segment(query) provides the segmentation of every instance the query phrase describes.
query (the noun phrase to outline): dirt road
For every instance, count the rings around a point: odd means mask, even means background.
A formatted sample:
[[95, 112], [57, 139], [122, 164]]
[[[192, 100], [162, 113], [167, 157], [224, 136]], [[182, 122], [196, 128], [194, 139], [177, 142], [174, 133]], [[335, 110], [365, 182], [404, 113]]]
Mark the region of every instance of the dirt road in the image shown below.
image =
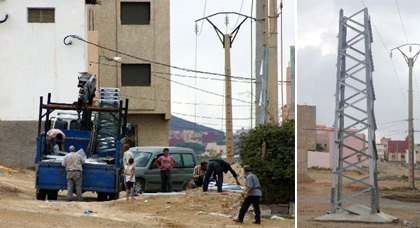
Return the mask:
[[[96, 201], [96, 194], [87, 192], [83, 194], [84, 202], [66, 202], [66, 191], [60, 191], [58, 201], [39, 201], [35, 199], [34, 178], [34, 171], [23, 171], [19, 173], [12, 174], [4, 173], [0, 174], [0, 227], [120, 227], [238, 227], [253, 227], [251, 213], [246, 216], [244, 224], [237, 224], [231, 220], [236, 217], [241, 203], [237, 200], [240, 194], [230, 192], [226, 195], [214, 192], [203, 193], [199, 190], [188, 190], [185, 195], [163, 196], [139, 196], [131, 203], [125, 201], [125, 192], [121, 192], [119, 200], [100, 202]], [[271, 220], [263, 219], [261, 227], [294, 227], [295, 221], [291, 219], [281, 220]], [[94, 212], [90, 214], [83, 214], [86, 209]]]
[[[324, 171], [310, 170], [309, 175], [316, 180], [314, 183], [299, 183], [297, 187], [297, 223], [298, 227], [379, 227], [384, 228], [393, 227], [420, 227], [420, 193], [418, 189], [409, 189], [407, 179], [403, 177], [408, 173], [407, 169], [399, 164], [394, 164], [378, 163], [378, 172], [380, 199], [380, 206], [381, 212], [397, 217], [400, 221], [389, 224], [348, 223], [344, 222], [321, 222], [313, 221], [313, 219], [319, 216], [325, 215], [330, 209], [331, 171]], [[353, 204], [361, 204], [369, 207], [370, 200], [369, 195], [365, 194], [351, 202]], [[345, 190], [355, 193], [361, 190], [356, 187]], [[416, 176], [420, 177], [420, 172], [416, 170]], [[361, 174], [353, 173], [356, 176]]]

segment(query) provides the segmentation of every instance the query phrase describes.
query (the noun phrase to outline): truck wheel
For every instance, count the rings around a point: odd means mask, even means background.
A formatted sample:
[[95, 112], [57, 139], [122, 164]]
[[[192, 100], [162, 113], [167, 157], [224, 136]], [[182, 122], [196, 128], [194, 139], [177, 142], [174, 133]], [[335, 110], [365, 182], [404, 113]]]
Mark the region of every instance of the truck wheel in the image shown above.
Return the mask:
[[97, 196], [98, 201], [104, 201], [108, 200], [108, 193], [104, 193], [98, 192], [97, 195], [98, 193], [98, 198]]
[[112, 200], [119, 199], [119, 193], [110, 193], [109, 196], [109, 200]]
[[58, 190], [48, 190], [48, 200], [57, 200], [58, 196]]
[[46, 194], [47, 196], [46, 190], [42, 189], [37, 189], [36, 192], [36, 199], [39, 200], [45, 200], [46, 198]]
[[142, 179], [138, 179], [140, 180], [136, 180], [135, 185], [135, 189], [138, 191], [136, 192], [140, 194], [143, 193], [145, 190], [145, 181]]

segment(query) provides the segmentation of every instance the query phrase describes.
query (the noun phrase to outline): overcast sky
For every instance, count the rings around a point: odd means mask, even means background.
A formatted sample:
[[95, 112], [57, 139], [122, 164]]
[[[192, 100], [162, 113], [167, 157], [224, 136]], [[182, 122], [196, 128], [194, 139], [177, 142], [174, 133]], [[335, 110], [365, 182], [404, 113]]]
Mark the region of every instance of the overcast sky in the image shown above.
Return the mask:
[[[202, 18], [218, 12], [236, 12], [251, 16], [252, 3], [255, 7], [255, 0], [238, 0], [234, 1], [216, 0], [174, 0], [170, 2], [171, 6], [171, 65], [186, 68], [224, 74], [224, 49], [214, 29], [208, 21], [198, 22], [199, 36], [194, 32], [195, 20]], [[172, 114], [185, 119], [217, 129], [224, 130], [224, 111], [223, 107], [224, 101], [223, 97], [196, 90], [176, 83], [180, 82], [204, 90], [223, 95], [224, 91], [224, 81], [190, 78], [173, 75], [171, 84]], [[253, 48], [251, 50], [251, 23], [249, 18], [241, 27], [232, 45], [231, 54], [231, 75], [251, 78], [251, 65], [255, 63], [251, 58], [251, 52], [255, 59], [255, 44], [252, 44]], [[284, 1], [284, 12], [283, 16], [284, 26], [283, 30], [284, 36], [284, 69], [286, 69], [290, 58], [290, 45], [294, 45], [295, 27], [295, 1]], [[251, 109], [250, 104], [238, 101], [233, 101], [233, 129], [250, 128]], [[242, 21], [242, 17], [238, 19], [237, 15], [229, 15], [229, 23], [227, 27], [224, 23], [225, 15], [209, 18], [223, 33], [230, 33]], [[232, 82], [232, 97], [246, 101], [251, 103], [251, 84], [242, 82]], [[191, 76], [195, 74], [187, 72], [171, 69], [171, 73]], [[203, 74], [196, 75], [200, 77], [223, 79], [223, 77]], [[255, 21], [253, 27], [252, 42], [255, 43]], [[203, 104], [216, 104], [214, 105], [200, 105], [182, 104], [180, 103], [194, 103]], [[255, 79], [255, 65], [252, 74]], [[254, 8], [252, 16], [256, 17]]]
[[[375, 109], [375, 114], [378, 125], [377, 138], [385, 136], [395, 139], [403, 139], [407, 136], [408, 102], [408, 67], [402, 55], [394, 50], [392, 60], [389, 55], [390, 49], [404, 44], [420, 42], [420, 30], [418, 24], [420, 17], [418, 10], [420, 6], [420, 1], [402, 0], [359, 0], [322, 0], [318, 1], [306, 0], [299, 0], [297, 4], [297, 75], [297, 103], [301, 105], [317, 105], [317, 124], [333, 126], [334, 120], [336, 74], [338, 22], [339, 10], [343, 8], [345, 16], [349, 16], [364, 8], [364, 4], [368, 9], [372, 23], [373, 42], [372, 47], [375, 71], [373, 72], [374, 88], [376, 94]], [[420, 62], [415, 62], [413, 70], [413, 82], [414, 130], [420, 130], [420, 78]], [[415, 133], [416, 142], [420, 141], [420, 133]], [[420, 49], [413, 47], [412, 55]], [[404, 50], [409, 54], [408, 49]]]

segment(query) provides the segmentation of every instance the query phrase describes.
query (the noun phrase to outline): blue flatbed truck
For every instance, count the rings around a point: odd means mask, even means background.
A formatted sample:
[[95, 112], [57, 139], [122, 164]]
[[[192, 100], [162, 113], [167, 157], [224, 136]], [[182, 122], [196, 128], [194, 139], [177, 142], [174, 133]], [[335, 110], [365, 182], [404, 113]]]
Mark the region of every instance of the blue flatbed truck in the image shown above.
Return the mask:
[[[55, 103], [51, 102], [51, 94], [48, 94], [47, 104], [43, 104], [43, 97], [40, 98], [37, 145], [37, 152], [35, 160], [36, 174], [35, 186], [36, 190], [36, 199], [41, 200], [57, 200], [59, 190], [67, 190], [66, 171], [62, 164], [63, 155], [55, 154], [49, 149], [47, 132], [51, 127], [51, 122], [50, 115], [53, 111], [64, 110], [74, 110], [83, 116], [70, 129], [66, 128], [61, 128], [65, 136], [65, 149], [71, 145], [75, 146], [76, 151], [83, 149], [86, 155], [86, 162], [83, 166], [83, 181], [82, 192], [96, 192], [100, 201], [115, 199], [119, 198], [121, 179], [121, 171], [120, 152], [122, 148], [121, 141], [125, 135], [126, 131], [128, 106], [128, 98], [123, 108], [123, 101], [118, 100], [117, 105], [105, 107], [97, 106], [92, 105], [95, 94], [94, 88], [86, 92], [86, 85], [80, 83], [81, 78], [79, 76], [79, 100], [71, 104]], [[113, 117], [111, 128], [115, 130], [114, 136], [106, 135], [100, 130], [104, 120], [99, 118], [101, 112]], [[86, 98], [80, 98], [80, 93], [89, 94]], [[105, 146], [98, 142], [105, 139], [107, 140]], [[44, 124], [44, 128], [42, 133], [42, 124]], [[85, 75], [85, 78], [93, 76]]]

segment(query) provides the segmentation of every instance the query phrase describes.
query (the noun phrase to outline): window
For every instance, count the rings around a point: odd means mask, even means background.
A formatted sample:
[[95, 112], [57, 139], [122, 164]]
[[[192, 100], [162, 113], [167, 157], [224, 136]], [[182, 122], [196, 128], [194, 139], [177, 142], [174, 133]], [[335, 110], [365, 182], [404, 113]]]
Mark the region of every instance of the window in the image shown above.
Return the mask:
[[194, 159], [192, 155], [190, 154], [183, 154], [182, 157], [183, 157], [184, 167], [187, 168], [194, 168], [195, 166]]
[[28, 8], [28, 22], [31, 23], [54, 23], [55, 21], [55, 9], [53, 8]]
[[124, 25], [146, 25], [150, 24], [150, 2], [121, 2], [121, 24]]
[[401, 155], [401, 159], [405, 159], [405, 155]]
[[121, 68], [122, 86], [150, 86], [151, 84], [151, 65], [149, 64], [123, 64], [122, 63]]
[[181, 159], [181, 154], [170, 154], [172, 153], [168, 154], [173, 157], [176, 162], [175, 168], [181, 168], [183, 167], [183, 163]]
[[152, 154], [153, 153], [143, 152], [134, 152], [134, 158], [136, 167], [145, 167], [147, 164]]

